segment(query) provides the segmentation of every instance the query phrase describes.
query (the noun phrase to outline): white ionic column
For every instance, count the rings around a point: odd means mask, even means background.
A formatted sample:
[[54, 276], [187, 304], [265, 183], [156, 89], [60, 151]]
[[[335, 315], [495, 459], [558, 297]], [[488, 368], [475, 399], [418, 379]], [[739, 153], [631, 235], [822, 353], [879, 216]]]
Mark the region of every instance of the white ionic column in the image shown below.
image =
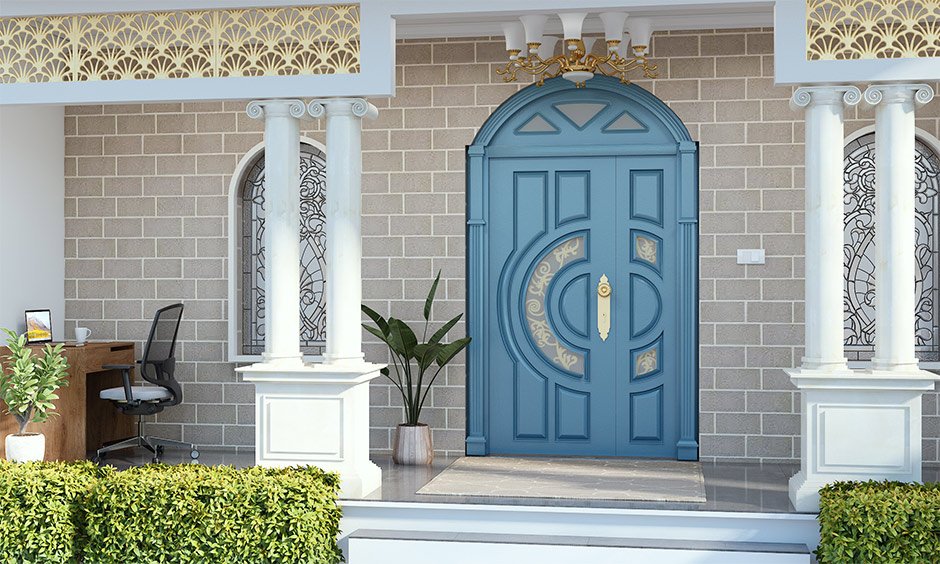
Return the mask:
[[834, 149], [842, 146], [844, 135], [843, 106], [857, 104], [861, 98], [861, 91], [853, 86], [821, 86], [798, 88], [791, 99], [791, 108], [805, 108], [805, 254], [806, 258], [805, 279], [805, 351], [801, 367], [807, 370], [845, 370], [847, 366], [843, 351], [844, 336], [843, 321], [843, 153]]
[[300, 101], [251, 102], [248, 114], [266, 119], [266, 223], [265, 244], [267, 255], [266, 312], [270, 329], [266, 335], [265, 362], [235, 369], [246, 381], [255, 384], [255, 464], [268, 467], [311, 465], [340, 473], [342, 498], [362, 498], [381, 487], [381, 470], [369, 460], [369, 382], [380, 375], [381, 366], [364, 362], [361, 347], [360, 319], [361, 283], [361, 221], [360, 217], [361, 167], [361, 117], [375, 117], [376, 109], [360, 99], [311, 102], [310, 111], [316, 117], [327, 113], [327, 266], [326, 271], [327, 363], [302, 363], [299, 348], [299, 245], [299, 133], [297, 117], [307, 111]]
[[301, 100], [263, 100], [249, 102], [246, 113], [253, 118], [265, 118], [265, 198], [264, 203], [265, 225], [264, 238], [265, 260], [265, 343], [264, 362], [283, 365], [302, 365], [302, 355], [299, 347], [300, 321], [299, 307], [300, 299], [299, 283], [300, 277], [300, 197], [299, 162], [300, 132], [299, 119], [305, 115], [305, 106]]
[[361, 288], [361, 119], [375, 119], [379, 113], [374, 106], [362, 99], [354, 98], [312, 100], [307, 107], [314, 118], [326, 117], [326, 175], [327, 179], [326, 218], [327, 241], [325, 290], [326, 298], [326, 342], [324, 360], [327, 364], [362, 364], [364, 356], [362, 351], [361, 306], [362, 297]]
[[907, 371], [916, 370], [915, 341], [915, 179], [914, 173], [915, 153], [915, 106], [927, 103], [933, 98], [933, 90], [927, 84], [888, 84], [870, 86], [865, 93], [865, 101], [876, 107], [875, 149], [876, 153], [875, 194], [875, 354], [872, 364], [872, 370]]
[[[818, 511], [819, 488], [835, 481], [868, 480], [920, 481], [921, 477], [921, 394], [934, 388], [935, 375], [918, 370], [914, 356], [914, 284], [913, 101], [919, 88], [917, 86], [874, 86], [864, 94], [867, 101], [886, 104], [883, 110], [879, 105], [876, 127], [876, 320], [876, 355], [882, 361], [866, 371], [847, 369], [842, 351], [843, 297], [843, 162], [842, 102], [858, 101], [859, 91], [851, 87], [802, 87], [794, 94], [793, 105], [806, 107], [806, 354], [801, 367], [787, 372], [800, 392], [801, 412], [801, 470], [789, 480], [789, 497], [797, 511]], [[887, 174], [882, 168], [884, 159], [891, 161]], [[895, 161], [898, 150], [906, 155]], [[895, 129], [896, 122], [908, 123]], [[895, 132], [885, 137], [885, 130]]]

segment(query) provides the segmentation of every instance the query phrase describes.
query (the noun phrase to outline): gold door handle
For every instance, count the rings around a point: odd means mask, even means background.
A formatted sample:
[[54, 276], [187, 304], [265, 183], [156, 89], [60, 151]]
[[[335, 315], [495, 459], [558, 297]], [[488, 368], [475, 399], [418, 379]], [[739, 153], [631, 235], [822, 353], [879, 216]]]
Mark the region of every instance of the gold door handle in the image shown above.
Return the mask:
[[600, 279], [597, 290], [598, 297], [597, 310], [597, 319], [598, 331], [602, 341], [605, 341], [609, 334], [610, 326], [610, 297], [612, 293], [612, 288], [605, 273]]

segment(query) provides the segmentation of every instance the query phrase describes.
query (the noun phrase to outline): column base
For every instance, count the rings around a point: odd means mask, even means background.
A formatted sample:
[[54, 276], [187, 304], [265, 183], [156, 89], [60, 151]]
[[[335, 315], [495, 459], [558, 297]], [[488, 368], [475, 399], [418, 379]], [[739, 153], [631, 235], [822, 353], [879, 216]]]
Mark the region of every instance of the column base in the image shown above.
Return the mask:
[[284, 366], [300, 366], [304, 364], [302, 353], [291, 354], [287, 355], [277, 355], [268, 352], [262, 353], [263, 363], [271, 365]]
[[818, 512], [819, 489], [830, 482], [852, 480], [893, 480], [909, 482], [920, 481], [922, 468], [921, 437], [922, 433], [921, 394], [933, 390], [937, 376], [921, 370], [884, 372], [865, 370], [816, 371], [802, 368], [788, 371], [792, 381], [801, 391], [802, 422], [801, 471], [790, 479], [789, 488], [790, 499], [797, 511]]
[[381, 487], [381, 470], [369, 460], [369, 382], [379, 375], [380, 365], [366, 363], [339, 366], [314, 363], [286, 366], [279, 364], [260, 363], [236, 369], [246, 381], [255, 384], [256, 443], [255, 448], [256, 465], [266, 467], [281, 467], [309, 465], [340, 473], [342, 498], [363, 498]]

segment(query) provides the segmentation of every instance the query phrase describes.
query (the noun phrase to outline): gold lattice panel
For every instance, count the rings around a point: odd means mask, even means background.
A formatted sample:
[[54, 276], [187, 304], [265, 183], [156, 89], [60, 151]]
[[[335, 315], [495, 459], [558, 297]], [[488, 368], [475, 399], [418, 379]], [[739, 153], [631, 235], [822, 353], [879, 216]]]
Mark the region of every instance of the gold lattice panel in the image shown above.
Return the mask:
[[282, 76], [359, 73], [359, 5], [270, 8], [8, 18], [0, 18], [0, 83], [9, 83], [263, 76]]
[[837, 60], [915, 58], [940, 57], [940, 0], [806, 0], [807, 10], [807, 60]]

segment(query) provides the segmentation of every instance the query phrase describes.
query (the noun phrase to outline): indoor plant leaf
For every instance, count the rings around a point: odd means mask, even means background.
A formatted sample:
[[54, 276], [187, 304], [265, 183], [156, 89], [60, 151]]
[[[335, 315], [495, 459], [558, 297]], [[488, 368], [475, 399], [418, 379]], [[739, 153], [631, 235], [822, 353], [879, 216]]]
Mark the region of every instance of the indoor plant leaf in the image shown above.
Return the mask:
[[438, 343], [462, 317], [463, 314], [459, 314], [452, 319], [434, 333], [429, 341], [428, 340], [429, 344]]
[[425, 303], [424, 312], [424, 317], [427, 322], [429, 320], [434, 298], [440, 279], [441, 272], [440, 269], [430, 289]]
[[383, 335], [388, 335], [389, 331], [388, 326], [388, 322], [379, 314], [375, 311], [364, 304], [362, 304], [361, 307], [362, 311], [373, 320], [374, 323], [376, 324]]

